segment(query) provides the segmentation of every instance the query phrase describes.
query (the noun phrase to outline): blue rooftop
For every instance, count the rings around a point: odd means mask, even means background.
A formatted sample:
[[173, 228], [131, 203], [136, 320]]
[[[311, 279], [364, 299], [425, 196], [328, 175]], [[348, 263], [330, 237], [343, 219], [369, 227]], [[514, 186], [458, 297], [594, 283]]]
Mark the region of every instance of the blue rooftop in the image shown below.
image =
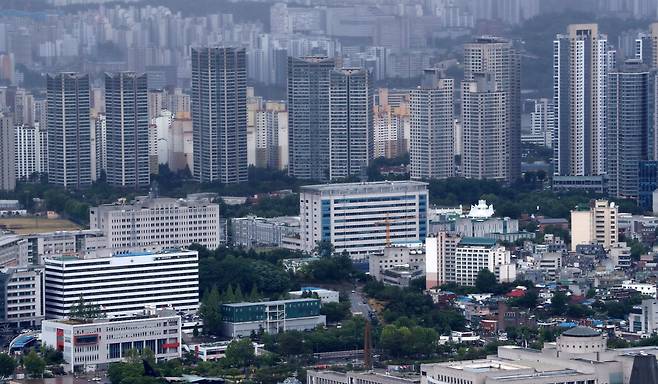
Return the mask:
[[10, 347], [10, 349], [19, 348], [21, 349], [26, 347], [29, 344], [35, 341], [36, 337], [32, 335], [22, 335], [15, 338]]
[[465, 237], [460, 241], [459, 245], [483, 246], [495, 246], [496, 242], [496, 240], [492, 238], [476, 237]]

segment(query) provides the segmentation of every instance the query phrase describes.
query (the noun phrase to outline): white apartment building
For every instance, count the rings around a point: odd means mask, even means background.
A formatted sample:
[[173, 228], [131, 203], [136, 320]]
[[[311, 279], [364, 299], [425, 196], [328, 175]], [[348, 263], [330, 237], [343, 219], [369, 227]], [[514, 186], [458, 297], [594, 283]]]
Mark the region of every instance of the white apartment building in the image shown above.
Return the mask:
[[615, 203], [604, 200], [595, 200], [592, 206], [587, 209], [577, 207], [576, 210], [571, 211], [571, 251], [575, 251], [577, 245], [586, 244], [599, 244], [608, 249], [618, 242], [618, 208]]
[[355, 259], [367, 258], [371, 254], [382, 252], [386, 244], [404, 243], [422, 241], [427, 235], [428, 192], [426, 183], [410, 181], [384, 181], [380, 182], [315, 185], [302, 187], [300, 191], [300, 233], [302, 250], [311, 253], [320, 241], [328, 241], [332, 243], [336, 252], [340, 253], [346, 251]]
[[656, 284], [644, 283], [639, 283], [632, 280], [629, 280], [622, 282], [621, 289], [627, 289], [634, 290], [644, 295], [649, 296], [656, 299], [657, 289]]
[[105, 369], [112, 363], [123, 361], [131, 349], [141, 351], [147, 348], [155, 354], [156, 361], [170, 360], [181, 357], [181, 317], [176, 315], [166, 316], [162, 314], [158, 316], [139, 316], [109, 319], [102, 318], [85, 321], [73, 319], [50, 320], [43, 321], [41, 325], [43, 343], [47, 346], [62, 352], [66, 372], [82, 372], [90, 370]]
[[476, 237], [464, 237], [439, 231], [435, 236], [431, 236], [426, 239], [426, 285], [428, 289], [450, 282], [456, 283], [460, 285], [473, 286], [481, 269], [487, 269], [495, 274], [500, 282], [508, 282], [516, 280], [516, 265], [511, 262], [510, 252], [503, 247], [496, 245], [496, 239]]
[[14, 136], [15, 142], [15, 160], [16, 178], [20, 180], [25, 179], [36, 173], [47, 173], [48, 169], [47, 140], [47, 132], [45, 128], [41, 128], [38, 122], [34, 126], [20, 125], [15, 126], [15, 132]]
[[44, 319], [45, 311], [43, 294], [44, 284], [44, 268], [39, 266], [24, 266], [5, 268], [0, 271], [0, 288], [3, 294], [0, 297], [4, 304], [0, 307], [0, 324], [5, 324], [11, 327], [18, 328], [31, 327], [39, 324]]
[[199, 306], [199, 278], [198, 255], [197, 251], [181, 250], [170, 250], [155, 252], [137, 252], [121, 254], [112, 254], [107, 250], [100, 250], [85, 255], [77, 256], [62, 255], [45, 258], [46, 281], [45, 288], [46, 313], [48, 318], [61, 318], [67, 316], [71, 307], [79, 302], [81, 295], [86, 303], [99, 305], [107, 316], [131, 315], [143, 311], [146, 306], [159, 308], [170, 307], [180, 311], [196, 311]]
[[186, 199], [139, 197], [130, 204], [119, 203], [98, 206], [90, 209], [90, 229], [102, 231], [108, 242], [108, 248], [125, 248], [164, 249], [174, 247], [186, 247], [194, 243], [200, 244], [210, 249], [215, 249], [221, 244], [221, 233], [219, 211], [219, 205], [212, 202], [206, 195], [189, 195]]

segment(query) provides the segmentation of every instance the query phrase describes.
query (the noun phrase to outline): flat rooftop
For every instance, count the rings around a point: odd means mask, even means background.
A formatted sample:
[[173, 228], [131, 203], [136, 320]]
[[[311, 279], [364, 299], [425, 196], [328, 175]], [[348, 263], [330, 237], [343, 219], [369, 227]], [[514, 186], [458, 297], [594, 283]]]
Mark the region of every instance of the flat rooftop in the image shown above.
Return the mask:
[[237, 303], [223, 304], [223, 306], [232, 307], [246, 307], [260, 305], [279, 305], [292, 303], [303, 302], [318, 302], [318, 299], [306, 298], [299, 298], [301, 299], [279, 300], [272, 301], [252, 302], [245, 302]]
[[301, 192], [316, 192], [331, 194], [347, 194], [380, 193], [400, 191], [414, 191], [427, 190], [428, 184], [423, 182], [405, 180], [403, 181], [386, 181], [368, 182], [346, 183], [324, 184], [304, 186], [300, 188]]

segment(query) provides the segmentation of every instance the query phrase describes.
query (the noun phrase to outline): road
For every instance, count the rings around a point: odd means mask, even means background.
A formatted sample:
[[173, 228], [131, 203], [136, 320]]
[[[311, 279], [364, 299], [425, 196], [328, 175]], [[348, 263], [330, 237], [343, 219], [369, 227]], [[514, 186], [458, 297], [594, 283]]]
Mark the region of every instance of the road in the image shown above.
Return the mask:
[[374, 312], [370, 306], [366, 301], [365, 297], [358, 289], [351, 293], [349, 297], [350, 301], [350, 309], [352, 313], [361, 313], [365, 318], [370, 312]]

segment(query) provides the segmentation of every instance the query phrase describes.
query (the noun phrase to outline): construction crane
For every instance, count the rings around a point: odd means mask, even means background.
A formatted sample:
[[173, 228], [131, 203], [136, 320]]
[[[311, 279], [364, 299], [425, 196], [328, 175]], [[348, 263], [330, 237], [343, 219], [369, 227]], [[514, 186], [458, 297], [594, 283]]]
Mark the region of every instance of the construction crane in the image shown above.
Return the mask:
[[403, 223], [408, 221], [407, 219], [403, 219], [391, 220], [388, 212], [384, 221], [379, 221], [374, 223], [377, 225], [385, 225], [386, 241], [386, 245], [387, 247], [391, 245], [391, 224], [394, 223]]

